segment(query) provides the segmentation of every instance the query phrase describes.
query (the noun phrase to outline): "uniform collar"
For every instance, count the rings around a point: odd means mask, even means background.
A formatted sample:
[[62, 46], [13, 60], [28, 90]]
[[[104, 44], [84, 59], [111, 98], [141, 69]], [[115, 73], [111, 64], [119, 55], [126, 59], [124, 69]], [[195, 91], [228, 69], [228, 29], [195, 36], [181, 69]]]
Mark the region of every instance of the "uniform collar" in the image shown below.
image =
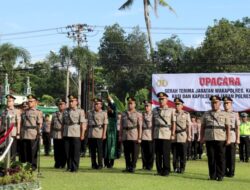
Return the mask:
[[152, 114], [152, 111], [148, 112], [143, 112], [147, 115], [148, 115]]
[[7, 106], [6, 110], [14, 110], [15, 108], [14, 107], [8, 108]]
[[178, 111], [176, 110], [177, 115], [178, 114], [181, 114], [185, 112], [182, 110]]
[[98, 111], [94, 110], [95, 113], [99, 113], [102, 112], [102, 109]]
[[75, 110], [77, 110], [77, 106], [76, 108], [69, 108], [69, 110], [77, 111]]
[[161, 109], [168, 109], [169, 108], [168, 105], [163, 106], [165, 107], [158, 107]]
[[137, 110], [129, 111], [130, 110], [126, 111], [130, 113], [135, 113], [136, 111]]
[[214, 110], [211, 111], [216, 113], [221, 112], [221, 109], [220, 109], [216, 111]]

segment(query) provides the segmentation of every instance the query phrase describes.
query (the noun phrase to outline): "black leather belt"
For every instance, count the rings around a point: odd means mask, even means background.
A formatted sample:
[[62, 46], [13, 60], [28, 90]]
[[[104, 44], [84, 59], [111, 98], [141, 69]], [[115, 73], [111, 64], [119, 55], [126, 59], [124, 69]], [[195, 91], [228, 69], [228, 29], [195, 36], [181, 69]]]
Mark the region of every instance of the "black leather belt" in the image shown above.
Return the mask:
[[62, 129], [54, 128], [53, 127], [53, 131], [60, 132], [58, 131], [62, 131]]
[[91, 128], [103, 128], [103, 125], [90, 125]]
[[170, 128], [172, 126], [168, 125], [156, 125], [156, 127], [161, 128]]
[[225, 130], [225, 127], [223, 126], [206, 126], [205, 129], [221, 129]]
[[142, 130], [151, 130], [153, 128], [151, 127], [143, 127]]
[[137, 128], [137, 126], [132, 126], [134, 127], [123, 127], [124, 130], [132, 130]]
[[37, 129], [37, 126], [26, 126], [23, 128], [30, 129]]

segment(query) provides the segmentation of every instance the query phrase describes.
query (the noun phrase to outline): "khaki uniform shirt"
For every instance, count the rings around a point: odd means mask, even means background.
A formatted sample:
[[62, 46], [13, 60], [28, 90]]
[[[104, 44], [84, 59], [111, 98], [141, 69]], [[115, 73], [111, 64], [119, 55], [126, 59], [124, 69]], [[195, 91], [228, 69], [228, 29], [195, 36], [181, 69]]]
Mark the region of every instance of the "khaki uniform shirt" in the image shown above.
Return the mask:
[[57, 112], [52, 115], [51, 128], [51, 137], [54, 139], [62, 139], [62, 134], [63, 130], [62, 132], [63, 127], [62, 129], [63, 117], [63, 113], [58, 111], [59, 112]]
[[140, 136], [139, 138], [139, 130], [142, 130], [142, 114], [136, 111], [132, 112], [127, 112], [129, 111], [122, 113], [121, 121], [122, 139], [123, 141], [130, 140], [135, 141], [141, 138]]
[[151, 141], [152, 141], [153, 137], [152, 139], [152, 116], [153, 116], [152, 112], [148, 113], [143, 113], [143, 119], [142, 134], [142, 140]]
[[195, 122], [191, 122], [191, 131], [190, 129], [191, 133], [191, 137], [192, 141], [197, 140], [199, 141], [200, 137], [201, 127], [199, 123]]
[[13, 137], [16, 137], [17, 133], [17, 123], [20, 122], [21, 118], [21, 114], [20, 110], [19, 110], [15, 108], [11, 109], [7, 108], [2, 112], [1, 119], [1, 129], [0, 131], [5, 130], [7, 123], [7, 118], [10, 117], [10, 124], [9, 128], [11, 125], [12, 124], [14, 124], [14, 127], [11, 133], [12, 138]]
[[211, 111], [205, 112], [203, 116], [201, 121], [202, 123], [202, 125], [205, 129], [205, 141], [214, 141], [212, 140], [221, 141], [225, 141], [226, 139], [226, 130], [225, 125], [230, 125], [230, 119], [228, 115], [225, 111], [217, 110], [219, 111]]
[[229, 114], [230, 122], [230, 137], [231, 143], [235, 143], [236, 141], [236, 129], [238, 125], [238, 127], [240, 126], [240, 122], [239, 115], [237, 112], [230, 111], [226, 112]]
[[48, 133], [50, 133], [51, 129], [51, 121], [44, 121], [43, 126], [43, 132]]
[[[167, 107], [161, 108], [154, 108], [153, 113], [153, 129], [154, 139], [163, 139], [170, 140], [171, 136], [171, 130], [172, 122], [176, 122], [175, 109]], [[159, 115], [159, 114], [163, 117], [166, 122], [163, 121]]]
[[39, 110], [35, 109], [37, 108], [27, 109], [24, 113], [22, 113], [21, 119], [22, 117], [21, 132], [21, 138], [24, 139], [28, 139], [33, 140], [37, 138], [37, 135], [40, 129], [39, 128], [43, 121], [43, 113]]
[[191, 122], [190, 114], [188, 112], [182, 111], [178, 113], [176, 111], [176, 142], [183, 143], [187, 142], [187, 137], [188, 139], [187, 133], [189, 129]]
[[85, 118], [85, 114], [84, 110], [78, 108], [74, 109], [68, 108], [64, 111], [63, 116], [63, 136], [66, 137], [80, 137], [81, 135], [81, 129], [80, 125], [83, 123], [87, 123], [87, 121]]
[[103, 137], [104, 124], [105, 125], [109, 124], [108, 123], [108, 119], [107, 112], [102, 110], [98, 112], [97, 112], [93, 110], [88, 112], [88, 138], [97, 138], [99, 139]]

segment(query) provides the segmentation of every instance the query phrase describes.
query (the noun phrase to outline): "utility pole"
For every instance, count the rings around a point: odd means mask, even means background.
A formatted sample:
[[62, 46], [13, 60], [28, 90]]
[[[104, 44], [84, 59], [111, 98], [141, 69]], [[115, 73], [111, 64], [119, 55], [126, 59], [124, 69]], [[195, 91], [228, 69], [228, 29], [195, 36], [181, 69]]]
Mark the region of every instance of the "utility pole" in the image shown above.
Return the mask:
[[[94, 31], [93, 30], [89, 25], [85, 24], [73, 24], [75, 25], [70, 25], [65, 28], [69, 30], [67, 33], [67, 37], [73, 39], [73, 41], [77, 42], [77, 47], [81, 47], [83, 43], [87, 43], [87, 37], [86, 33]], [[78, 98], [79, 106], [82, 107], [81, 97], [82, 85], [82, 71], [80, 66], [79, 64], [78, 73]]]
[[66, 78], [67, 76], [66, 81], [66, 95], [65, 99], [67, 103], [67, 107], [69, 104], [68, 98], [69, 94], [69, 74], [70, 76], [69, 68], [69, 64], [67, 64], [67, 71]]

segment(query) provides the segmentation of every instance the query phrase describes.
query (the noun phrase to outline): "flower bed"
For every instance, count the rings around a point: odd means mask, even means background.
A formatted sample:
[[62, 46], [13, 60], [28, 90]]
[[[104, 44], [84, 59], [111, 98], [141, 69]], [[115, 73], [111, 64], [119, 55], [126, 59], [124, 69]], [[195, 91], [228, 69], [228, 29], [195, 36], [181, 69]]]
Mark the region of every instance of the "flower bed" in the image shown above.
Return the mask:
[[[32, 168], [30, 164], [27, 164], [23, 165], [23, 164], [19, 162], [16, 162], [12, 163], [10, 168], [6, 171], [3, 166], [3, 163], [0, 163], [0, 190], [36, 190], [41, 189], [40, 187], [40, 183], [36, 180], [32, 171]], [[7, 173], [9, 174], [5, 175], [7, 171]]]
[[0, 186], [0, 190], [40, 190], [41, 188], [40, 183], [37, 181], [32, 182], [20, 183], [16, 184], [2, 185]]

